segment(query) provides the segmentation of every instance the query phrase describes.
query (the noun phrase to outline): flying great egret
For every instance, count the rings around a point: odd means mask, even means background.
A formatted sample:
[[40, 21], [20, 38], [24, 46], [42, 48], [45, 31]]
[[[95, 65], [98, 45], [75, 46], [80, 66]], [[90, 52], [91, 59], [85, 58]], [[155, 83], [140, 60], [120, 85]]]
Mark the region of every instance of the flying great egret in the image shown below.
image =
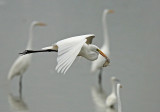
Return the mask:
[[[103, 52], [108, 56], [110, 56], [109, 43], [109, 39], [107, 30], [106, 19], [106, 15], [115, 12], [112, 10], [105, 9], [103, 13], [102, 20], [103, 29], [104, 35], [104, 42], [102, 47], [101, 48], [102, 53]], [[99, 72], [99, 83], [101, 83], [101, 79], [103, 79], [101, 77], [103, 64], [104, 64], [106, 60], [101, 56], [99, 55], [97, 60], [96, 60], [92, 62], [91, 71], [94, 72], [98, 70]], [[108, 66], [109, 62], [108, 64], [107, 62], [105, 66]]]
[[112, 90], [111, 94], [107, 97], [106, 102], [106, 106], [112, 108], [114, 108], [115, 103], [116, 105], [117, 99], [116, 91], [115, 87], [117, 84], [117, 82], [121, 82], [115, 77], [111, 77], [112, 89]]
[[[19, 80], [20, 88], [21, 90], [21, 83], [23, 74], [27, 69], [30, 64], [32, 56], [33, 55], [29, 54], [27, 55], [19, 56], [15, 62], [13, 64], [9, 72], [8, 76], [8, 80], [14, 79], [13, 78], [13, 77], [18, 76], [20, 76], [20, 82]], [[37, 21], [33, 21], [30, 26], [29, 33], [29, 38], [28, 43], [26, 49], [31, 50], [32, 48], [32, 44], [33, 32], [33, 28], [37, 26], [45, 26], [45, 24], [41, 22]]]
[[103, 64], [104, 68], [106, 63], [110, 63], [110, 61], [108, 57], [96, 46], [92, 44], [92, 39], [96, 36], [93, 34], [86, 34], [88, 35], [84, 35], [72, 37], [62, 40], [59, 41], [53, 45], [48, 47], [42, 48], [42, 50], [26, 50], [19, 54], [26, 54], [40, 52], [58, 52], [58, 56], [57, 59], [58, 65], [57, 63], [56, 69], [58, 73], [60, 72], [65, 74], [66, 72], [72, 64], [76, 58], [77, 56], [81, 56], [91, 61], [95, 60], [97, 59], [99, 54], [100, 54], [104, 57], [105, 61]]
[[122, 85], [118, 83], [117, 86], [117, 94], [118, 106], [118, 112], [122, 112], [121, 102], [120, 95], [120, 88], [122, 88]]

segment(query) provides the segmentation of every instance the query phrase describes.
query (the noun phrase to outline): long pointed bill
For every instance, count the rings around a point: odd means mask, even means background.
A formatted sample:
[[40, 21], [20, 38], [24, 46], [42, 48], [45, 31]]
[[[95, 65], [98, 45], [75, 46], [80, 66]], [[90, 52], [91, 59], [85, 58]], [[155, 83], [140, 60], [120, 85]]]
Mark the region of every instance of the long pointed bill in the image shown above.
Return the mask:
[[108, 13], [114, 13], [114, 10], [108, 10]]
[[103, 65], [103, 67], [105, 67], [109, 65], [110, 61], [110, 59], [99, 49], [96, 50], [106, 59], [106, 61]]
[[97, 49], [97, 50], [103, 57], [108, 58], [100, 49]]
[[42, 22], [40, 22], [36, 25], [42, 26], [46, 26], [46, 24]]
[[122, 88], [122, 85], [120, 83], [120, 88]]

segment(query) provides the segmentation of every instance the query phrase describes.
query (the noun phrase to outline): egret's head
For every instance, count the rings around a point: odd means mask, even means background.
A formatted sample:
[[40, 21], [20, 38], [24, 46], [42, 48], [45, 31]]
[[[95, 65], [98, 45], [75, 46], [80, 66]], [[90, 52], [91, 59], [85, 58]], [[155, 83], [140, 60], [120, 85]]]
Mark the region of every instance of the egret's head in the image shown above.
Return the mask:
[[104, 12], [104, 14], [109, 14], [114, 13], [114, 10], [105, 9]]
[[105, 58], [108, 63], [110, 63], [110, 61], [108, 57], [96, 46], [92, 44], [90, 44], [89, 47], [90, 50], [96, 53], [97, 53], [97, 57], [99, 53], [100, 54]]
[[46, 24], [42, 22], [38, 21], [33, 21], [32, 24], [32, 26], [46, 26]]
[[99, 49], [96, 45], [90, 44], [89, 45], [89, 49], [92, 51], [99, 53], [97, 50], [98, 49]]
[[114, 75], [112, 78], [111, 76], [111, 81], [116, 82], [120, 82], [119, 78], [118, 80]]
[[122, 88], [122, 86], [119, 82], [117, 85], [118, 88]]

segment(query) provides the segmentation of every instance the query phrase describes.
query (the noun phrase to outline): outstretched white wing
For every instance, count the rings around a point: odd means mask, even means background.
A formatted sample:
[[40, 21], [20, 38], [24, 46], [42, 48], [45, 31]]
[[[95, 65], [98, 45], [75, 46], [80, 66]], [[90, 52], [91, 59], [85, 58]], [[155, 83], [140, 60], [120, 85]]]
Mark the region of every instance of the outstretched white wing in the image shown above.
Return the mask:
[[79, 53], [82, 47], [85, 42], [88, 44], [90, 44], [92, 42], [92, 38], [95, 36], [92, 34], [87, 34], [89, 35], [85, 35], [77, 36], [65, 39], [57, 42], [56, 44], [58, 47], [58, 54], [57, 61], [58, 63], [56, 67], [57, 72], [65, 73], [67, 71], [74, 61]]

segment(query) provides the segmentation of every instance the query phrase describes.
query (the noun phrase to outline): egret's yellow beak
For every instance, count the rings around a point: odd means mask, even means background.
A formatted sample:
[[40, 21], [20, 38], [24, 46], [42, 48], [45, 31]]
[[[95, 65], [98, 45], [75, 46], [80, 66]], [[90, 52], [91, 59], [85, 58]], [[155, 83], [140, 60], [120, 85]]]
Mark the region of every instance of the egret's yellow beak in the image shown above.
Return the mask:
[[120, 88], [122, 88], [122, 85], [120, 83]]
[[114, 13], [114, 10], [108, 10], [108, 13]]
[[36, 25], [42, 26], [46, 26], [46, 24], [41, 22], [40, 22]]
[[105, 67], [110, 63], [110, 59], [99, 49], [96, 50], [106, 59], [106, 61], [103, 66], [104, 67]]
[[97, 49], [97, 50], [103, 57], [108, 58], [100, 49]]

